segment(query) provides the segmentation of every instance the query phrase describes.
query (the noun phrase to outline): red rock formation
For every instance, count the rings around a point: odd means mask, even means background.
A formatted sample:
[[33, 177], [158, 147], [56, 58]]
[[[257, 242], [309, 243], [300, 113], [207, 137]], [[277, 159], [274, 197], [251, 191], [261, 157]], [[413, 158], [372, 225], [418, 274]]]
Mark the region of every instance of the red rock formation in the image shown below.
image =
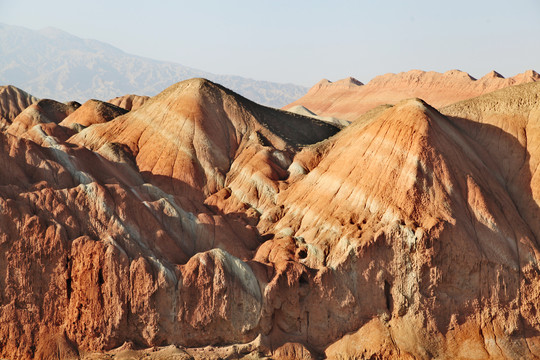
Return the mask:
[[59, 125], [66, 127], [74, 127], [82, 129], [83, 127], [87, 127], [94, 124], [104, 123], [128, 112], [123, 108], [104, 102], [93, 99], [87, 101], [59, 123]]
[[253, 165], [254, 171], [261, 172], [262, 167], [270, 167], [261, 179], [252, 179], [253, 182], [263, 182], [266, 177], [277, 178], [284, 171], [297, 146], [316, 142], [335, 132], [337, 128], [320, 121], [259, 106], [217, 85], [202, 79], [194, 79], [174, 85], [149, 101], [142, 107], [108, 123], [94, 126], [75, 136], [70, 142], [86, 146], [107, 156], [107, 150], [100, 150], [112, 143], [123, 144], [134, 158], [140, 171], [156, 178], [161, 178], [174, 193], [201, 191], [206, 196], [221, 190], [227, 182], [234, 182], [235, 177], [226, 178], [228, 171], [235, 173], [236, 165], [242, 166], [242, 172], [236, 176], [251, 176], [249, 167], [243, 166], [248, 162], [260, 162]]
[[0, 86], [0, 125], [4, 127], [8, 126], [13, 120], [18, 115], [26, 108], [32, 104], [38, 101], [38, 99], [20, 89], [11, 85]]
[[138, 109], [140, 107], [147, 101], [151, 98], [147, 96], [142, 96], [131, 94], [130, 95], [126, 95], [109, 100], [108, 102], [112, 104], [123, 108], [129, 111]]
[[306, 107], [320, 116], [327, 116], [352, 121], [365, 112], [382, 104], [394, 104], [404, 99], [415, 97], [421, 98], [437, 108], [513, 85], [540, 80], [540, 75], [531, 69], [508, 79], [493, 71], [478, 80], [474, 79], [467, 73], [457, 70], [448, 71], [443, 74], [431, 71], [412, 70], [396, 74], [388, 74], [375, 77], [366, 85], [347, 79], [340, 80], [333, 83], [325, 79], [313, 86], [304, 97], [284, 107], [285, 110], [300, 105]]
[[81, 104], [74, 102], [64, 104], [50, 99], [43, 99], [28, 107], [17, 116], [6, 130], [7, 133], [19, 137], [30, 139], [40, 144], [49, 140], [49, 138], [43, 136], [44, 134], [52, 136], [61, 140], [65, 140], [71, 135], [71, 131], [57, 125], [70, 114], [74, 112]]
[[275, 358], [539, 358], [540, 313], [539, 225], [540, 181], [538, 177], [540, 113], [540, 83], [516, 86], [444, 108], [441, 113], [417, 98], [371, 110], [341, 131], [314, 119], [259, 106], [211, 82], [196, 78], [173, 86], [135, 110], [99, 124], [92, 120], [96, 104], [89, 103], [72, 113], [81, 122], [88, 116], [89, 126], [66, 141], [43, 128], [65, 129], [56, 116], [54, 122], [19, 121], [26, 130], [0, 133], [0, 227], [0, 356], [11, 358], [94, 358], [98, 356], [165, 358], [244, 357], [271, 356]]

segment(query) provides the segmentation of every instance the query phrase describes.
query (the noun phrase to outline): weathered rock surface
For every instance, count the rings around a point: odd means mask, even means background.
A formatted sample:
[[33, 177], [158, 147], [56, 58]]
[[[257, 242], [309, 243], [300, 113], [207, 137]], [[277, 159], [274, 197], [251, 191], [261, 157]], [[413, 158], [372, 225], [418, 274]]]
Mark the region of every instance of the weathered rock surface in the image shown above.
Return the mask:
[[58, 139], [63, 140], [67, 139], [71, 134], [71, 130], [57, 125], [69, 115], [79, 108], [80, 104], [76, 102], [62, 103], [49, 99], [42, 99], [26, 108], [14, 119], [10, 126], [6, 128], [6, 133], [15, 136], [32, 140], [37, 143], [41, 144], [50, 140], [51, 136]]
[[22, 90], [12, 85], [5, 86], [0, 86], [0, 126], [3, 128], [9, 126], [15, 117], [21, 113], [25, 108], [38, 101], [38, 99]]
[[352, 78], [345, 79], [333, 82], [324, 79], [311, 88], [306, 95], [283, 108], [288, 109], [301, 105], [306, 107], [320, 116], [333, 117], [350, 121], [354, 121], [360, 115], [382, 104], [395, 104], [401, 100], [415, 97], [422, 98], [431, 105], [437, 108], [494, 91], [506, 87], [519, 84], [540, 81], [540, 75], [531, 69], [508, 79], [494, 71], [477, 80], [466, 73], [458, 70], [453, 70], [442, 73], [431, 71], [412, 70], [396, 74], [388, 74], [376, 77], [365, 85]]
[[[24, 110], [0, 136], [0, 286], [0, 356], [11, 358], [179, 358], [275, 358], [280, 359], [345, 358], [445, 359], [540, 358], [540, 271], [539, 267], [540, 141], [540, 83], [515, 86], [437, 110], [419, 98], [373, 109], [342, 130], [316, 119], [260, 106], [218, 85], [200, 78], [176, 84], [127, 113], [105, 103], [90, 101], [79, 107], [46, 101]], [[362, 87], [350, 78], [343, 87]]]
[[147, 101], [151, 98], [148, 96], [143, 96], [131, 94], [117, 97], [108, 101], [110, 103], [123, 108], [129, 111], [138, 109], [140, 107]]
[[82, 129], [94, 124], [105, 123], [123, 114], [127, 113], [127, 109], [122, 108], [113, 104], [93, 99], [89, 100], [79, 107], [60, 122], [59, 125], [77, 129]]

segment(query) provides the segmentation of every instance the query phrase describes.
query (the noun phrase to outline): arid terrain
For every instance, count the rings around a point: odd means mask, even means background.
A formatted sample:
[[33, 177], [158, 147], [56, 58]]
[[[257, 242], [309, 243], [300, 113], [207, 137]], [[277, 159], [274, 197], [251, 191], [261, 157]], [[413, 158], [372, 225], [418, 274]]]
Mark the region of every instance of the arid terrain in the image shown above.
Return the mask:
[[14, 86], [0, 86], [0, 357], [11, 359], [483, 359], [540, 359], [540, 96], [540, 77], [532, 70], [506, 80], [494, 72], [476, 81], [464, 72], [440, 73], [412, 71], [381, 76], [364, 85], [351, 78], [333, 83], [322, 81], [284, 111], [259, 105], [218, 84], [199, 78], [178, 82], [155, 96], [122, 95], [107, 102], [92, 99], [82, 103], [39, 99]]
[[466, 72], [453, 70], [442, 73], [431, 71], [411, 70], [411, 71], [394, 74], [390, 73], [376, 77], [365, 85], [354, 78], [348, 78], [333, 82], [326, 79], [322, 80], [311, 88], [306, 95], [283, 108], [294, 112], [300, 106], [319, 116], [335, 118], [348, 121], [354, 121], [362, 114], [380, 105], [389, 104], [393, 105], [403, 99], [417, 97], [422, 99], [437, 108], [484, 94], [506, 87], [540, 80], [540, 76], [535, 70], [529, 70], [509, 78], [505, 78], [494, 70], [479, 79], [474, 78]]

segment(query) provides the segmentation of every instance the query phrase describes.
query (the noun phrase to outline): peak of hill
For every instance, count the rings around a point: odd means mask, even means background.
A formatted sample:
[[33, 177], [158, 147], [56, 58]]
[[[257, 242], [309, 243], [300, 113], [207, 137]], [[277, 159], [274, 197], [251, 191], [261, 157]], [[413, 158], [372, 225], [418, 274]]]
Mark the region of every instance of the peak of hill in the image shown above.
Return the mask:
[[[36, 125], [45, 124], [48, 128], [45, 133], [53, 132], [57, 130], [56, 125], [58, 124], [77, 109], [81, 105], [76, 102], [66, 103], [62, 103], [49, 99], [42, 99], [24, 109], [13, 121], [10, 126], [6, 128], [7, 133], [15, 136], [35, 139], [33, 134], [28, 133], [33, 130]], [[39, 143], [36, 139], [35, 141]]]
[[352, 121], [367, 111], [383, 104], [394, 104], [403, 99], [414, 97], [422, 98], [432, 105], [438, 108], [462, 100], [475, 97], [502, 88], [518, 84], [539, 81], [540, 77], [533, 69], [506, 79], [494, 71], [477, 80], [465, 72], [458, 70], [452, 70], [442, 73], [431, 71], [412, 70], [396, 74], [391, 73], [375, 77], [367, 85], [346, 87], [332, 86], [334, 83], [329, 82], [325, 83], [320, 82], [311, 88], [305, 96], [284, 107], [285, 110], [298, 105], [303, 105], [321, 116], [330, 116]]
[[135, 110], [144, 104], [151, 97], [131, 94], [118, 97], [107, 101], [112, 104], [123, 108], [129, 111]]
[[348, 87], [361, 86], [364, 84], [352, 77], [348, 77], [334, 82], [333, 85], [336, 86], [346, 86]]
[[504, 76], [503, 76], [499, 73], [493, 70], [493, 71], [490, 72], [483, 76], [480, 80], [493, 79], [498, 79], [496, 78], [504, 79]]
[[153, 96], [166, 87], [182, 80], [195, 77], [205, 77], [223, 84], [256, 102], [279, 108], [303, 95], [308, 89], [301, 86], [253, 80], [232, 75], [218, 75], [174, 63], [154, 60], [128, 54], [108, 44], [93, 40], [82, 39], [57, 29], [32, 30], [0, 23], [0, 77], [4, 82], [14, 84], [41, 98], [51, 98], [62, 101], [75, 100], [82, 102], [92, 98], [104, 100], [127, 94], [135, 93], [147, 96]]
[[330, 80], [324, 79], [320, 80], [319, 82], [310, 89], [310, 91], [321, 88], [354, 88], [357, 86], [361, 86], [364, 84], [352, 77], [348, 77], [334, 82], [328, 81]]
[[200, 78], [194, 78], [171, 86], [146, 102], [143, 106], [105, 124], [93, 126], [76, 135], [71, 142], [83, 145], [97, 151], [107, 144], [123, 144], [129, 149], [141, 171], [168, 179], [172, 179], [208, 194], [213, 193], [224, 187], [227, 174], [236, 158], [251, 144], [259, 144], [263, 146], [271, 146], [282, 152], [285, 158], [290, 157], [294, 148], [303, 144], [309, 144], [322, 140], [337, 131], [335, 127], [314, 119], [288, 113], [258, 105], [213, 82]]

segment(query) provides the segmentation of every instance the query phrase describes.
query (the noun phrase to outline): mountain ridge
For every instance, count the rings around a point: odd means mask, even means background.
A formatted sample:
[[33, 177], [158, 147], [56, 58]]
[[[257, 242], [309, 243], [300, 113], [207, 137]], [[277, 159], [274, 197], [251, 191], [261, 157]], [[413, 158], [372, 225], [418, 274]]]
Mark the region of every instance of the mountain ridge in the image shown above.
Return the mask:
[[377, 76], [364, 85], [357, 81], [353, 82], [348, 78], [332, 82], [326, 79], [321, 80], [316, 84], [301, 98], [282, 108], [288, 109], [301, 104], [320, 116], [329, 116], [349, 121], [353, 121], [362, 114], [380, 105], [387, 104], [395, 104], [404, 99], [416, 97], [421, 98], [433, 106], [437, 108], [471, 98], [503, 88], [523, 83], [540, 81], [540, 76], [535, 70], [529, 70], [509, 78], [505, 78], [494, 70], [477, 80], [465, 71], [451, 70], [441, 73], [433, 71], [410, 70], [402, 73], [389, 73]]
[[39, 98], [49, 98], [64, 101], [76, 100], [82, 103], [91, 98], [96, 98], [104, 101], [127, 94], [136, 94], [144, 96], [152, 96], [176, 82], [190, 78], [203, 77], [221, 83], [256, 102], [278, 108], [302, 96], [308, 89], [302, 86], [249, 79], [232, 75], [219, 75], [170, 62], [155, 60], [127, 53], [109, 44], [95, 40], [79, 38], [61, 30], [53, 28], [34, 30], [0, 23], [0, 82], [6, 85], [11, 84], [24, 89]]

